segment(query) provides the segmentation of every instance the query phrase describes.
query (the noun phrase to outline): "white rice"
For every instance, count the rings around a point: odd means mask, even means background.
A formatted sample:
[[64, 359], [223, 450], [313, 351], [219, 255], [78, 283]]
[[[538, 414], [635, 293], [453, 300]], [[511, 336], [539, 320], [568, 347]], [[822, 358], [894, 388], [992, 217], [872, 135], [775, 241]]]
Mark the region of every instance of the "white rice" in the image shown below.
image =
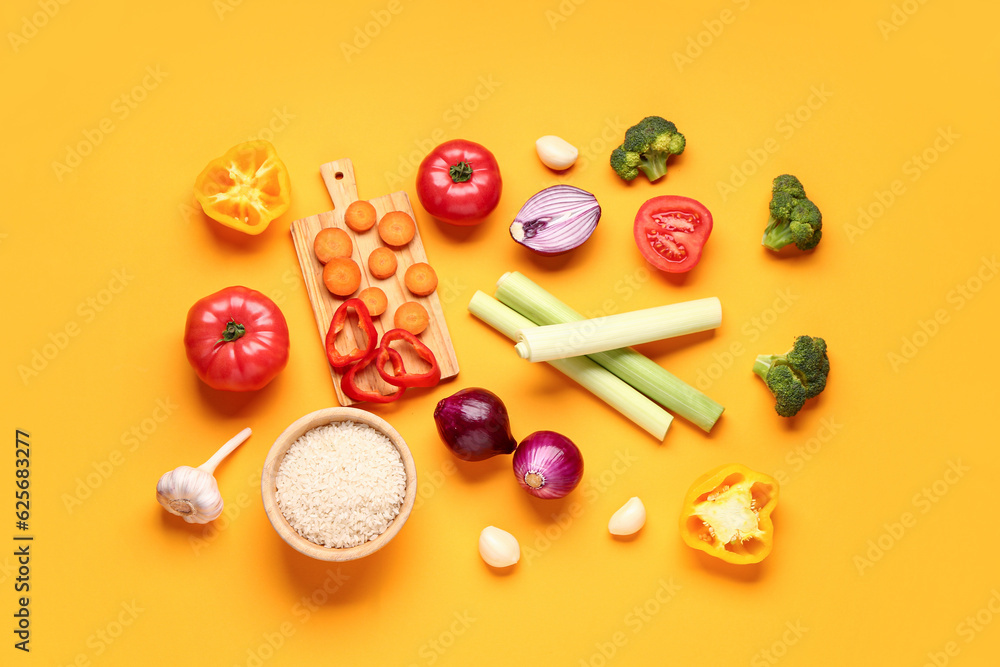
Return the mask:
[[382, 534], [399, 513], [405, 494], [405, 471], [398, 451], [386, 435], [366, 425], [349, 421], [345, 421], [315, 428], [305, 433], [292, 444], [280, 464], [276, 478], [276, 499], [282, 514], [293, 528], [304, 538], [322, 546], [340, 548], [357, 546]]

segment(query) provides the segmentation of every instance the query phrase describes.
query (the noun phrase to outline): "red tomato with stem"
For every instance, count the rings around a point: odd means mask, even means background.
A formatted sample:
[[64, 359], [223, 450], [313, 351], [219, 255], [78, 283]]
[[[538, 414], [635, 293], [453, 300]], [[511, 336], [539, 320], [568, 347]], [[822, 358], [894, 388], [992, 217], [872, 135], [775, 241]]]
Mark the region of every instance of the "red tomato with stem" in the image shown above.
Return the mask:
[[416, 182], [417, 195], [422, 205], [430, 215], [452, 225], [469, 226], [480, 223], [497, 207], [502, 189], [502, 181], [497, 161], [491, 152], [482, 145], [467, 140], [452, 140], [439, 145], [424, 158], [419, 167]]
[[223, 289], [196, 302], [188, 312], [185, 329], [184, 342], [188, 359], [200, 379], [214, 389], [230, 391], [255, 391], [267, 385], [287, 364], [289, 353], [289, 334], [286, 321], [275, 303], [262, 293], [242, 286], [234, 286]]
[[682, 273], [691, 270], [700, 260], [703, 248], [713, 228], [713, 218], [708, 209], [698, 201], [683, 196], [665, 195], [652, 198], [643, 204], [636, 216], [634, 226], [635, 241], [643, 257], [657, 269], [672, 273]]

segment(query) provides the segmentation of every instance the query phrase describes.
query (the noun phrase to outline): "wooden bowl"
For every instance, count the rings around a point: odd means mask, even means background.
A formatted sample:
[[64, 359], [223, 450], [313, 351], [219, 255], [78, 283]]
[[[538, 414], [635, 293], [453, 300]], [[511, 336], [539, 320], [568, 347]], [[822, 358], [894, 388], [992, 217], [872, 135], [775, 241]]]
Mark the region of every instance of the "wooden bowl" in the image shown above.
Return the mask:
[[[399, 433], [383, 419], [365, 410], [347, 407], [335, 407], [321, 410], [305, 415], [290, 425], [277, 439], [269, 451], [264, 463], [262, 475], [262, 498], [265, 511], [273, 527], [285, 542], [303, 554], [319, 560], [332, 561], [348, 561], [364, 557], [384, 547], [399, 531], [407, 519], [415, 502], [417, 482], [414, 462], [410, 451]], [[333, 548], [314, 543], [299, 535], [282, 514], [276, 499], [276, 479], [279, 467], [288, 449], [305, 433], [313, 428], [343, 421], [350, 421], [371, 427], [386, 435], [399, 452], [403, 464], [406, 479], [404, 500], [398, 514], [382, 534], [360, 545], [346, 548]]]

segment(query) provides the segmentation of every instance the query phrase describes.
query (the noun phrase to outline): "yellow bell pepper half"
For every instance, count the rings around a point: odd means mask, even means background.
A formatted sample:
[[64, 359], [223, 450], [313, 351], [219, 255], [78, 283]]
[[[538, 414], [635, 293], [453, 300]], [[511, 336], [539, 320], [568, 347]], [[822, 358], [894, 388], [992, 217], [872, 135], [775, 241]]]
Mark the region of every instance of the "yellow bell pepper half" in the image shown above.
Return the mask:
[[754, 471], [741, 464], [730, 464], [713, 470], [697, 479], [690, 488], [685, 498], [680, 523], [681, 534], [685, 543], [729, 563], [748, 564], [760, 562], [771, 552], [773, 541], [773, 526], [771, 514], [778, 500], [779, 488], [776, 480], [765, 474]]
[[263, 140], [256, 140], [238, 144], [207, 165], [196, 180], [194, 190], [196, 198], [208, 216], [225, 225], [251, 235], [259, 234], [265, 230], [270, 222], [286, 212], [291, 203], [290, 182], [287, 170], [271, 143]]

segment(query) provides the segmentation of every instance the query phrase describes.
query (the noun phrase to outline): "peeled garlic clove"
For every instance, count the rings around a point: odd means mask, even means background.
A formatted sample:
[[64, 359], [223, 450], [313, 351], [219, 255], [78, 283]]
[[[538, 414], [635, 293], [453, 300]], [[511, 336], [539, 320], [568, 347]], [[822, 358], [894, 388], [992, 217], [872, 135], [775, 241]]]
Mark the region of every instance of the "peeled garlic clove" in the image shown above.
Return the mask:
[[479, 552], [484, 561], [489, 565], [499, 568], [512, 566], [518, 562], [520, 555], [520, 549], [517, 539], [509, 533], [493, 526], [488, 526], [482, 530], [479, 539]]
[[618, 510], [613, 514], [609, 522], [608, 527], [611, 534], [623, 536], [634, 534], [642, 528], [646, 520], [646, 512], [643, 502], [637, 497], [632, 497]]
[[577, 160], [579, 153], [578, 149], [571, 144], [559, 137], [552, 135], [546, 135], [536, 140], [536, 151], [543, 164], [554, 170], [565, 170], [572, 166]]

